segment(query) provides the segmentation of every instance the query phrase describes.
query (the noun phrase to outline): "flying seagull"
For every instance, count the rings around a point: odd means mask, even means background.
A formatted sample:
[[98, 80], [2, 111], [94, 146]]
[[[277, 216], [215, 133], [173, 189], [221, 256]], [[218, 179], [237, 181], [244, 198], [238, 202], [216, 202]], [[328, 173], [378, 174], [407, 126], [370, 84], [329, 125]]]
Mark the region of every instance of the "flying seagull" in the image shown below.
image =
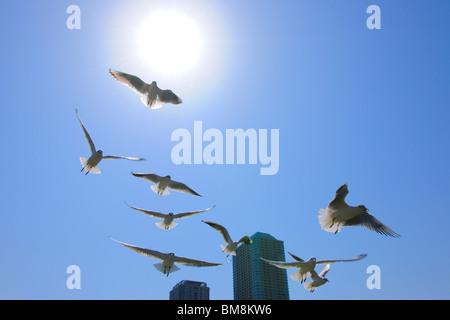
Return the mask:
[[150, 84], [143, 82], [139, 77], [111, 69], [109, 69], [110, 74], [117, 80], [123, 84], [127, 86], [140, 95], [140, 98], [143, 104], [152, 109], [157, 109], [161, 108], [163, 104], [167, 103], [176, 104], [181, 104], [182, 100], [175, 94], [170, 90], [163, 90], [158, 87], [156, 82], [154, 81]]
[[352, 258], [348, 259], [336, 259], [316, 260], [316, 257], [312, 257], [306, 261], [298, 257], [291, 253], [289, 253], [296, 261], [292, 262], [274, 261], [262, 258], [260, 258], [270, 264], [282, 269], [298, 268], [298, 270], [289, 277], [294, 280], [303, 283], [307, 278], [311, 276], [311, 272], [315, 269], [316, 265], [331, 264], [337, 262], [349, 262], [361, 260], [367, 256], [366, 254], [362, 254]]
[[330, 281], [324, 276], [329, 272], [330, 268], [330, 264], [326, 264], [319, 274], [314, 270], [311, 271], [311, 278], [312, 282], [306, 282], [303, 284], [306, 290], [310, 290], [311, 293], [313, 293], [317, 287], [321, 286]]
[[156, 221], [156, 225], [160, 228], [164, 230], [168, 230], [173, 228], [178, 225], [174, 220], [184, 219], [185, 218], [208, 211], [214, 208], [216, 206], [213, 206], [207, 209], [196, 211], [187, 212], [179, 213], [175, 214], [171, 212], [167, 214], [141, 209], [131, 206], [126, 203], [130, 207], [135, 210], [139, 211], [146, 215], [154, 218], [163, 219], [163, 221], [157, 222]]
[[180, 270], [175, 264], [177, 264], [194, 267], [209, 267], [221, 265], [225, 263], [214, 263], [182, 257], [176, 256], [173, 252], [169, 253], [162, 253], [157, 251], [139, 247], [124, 243], [117, 240], [110, 238], [114, 241], [144, 256], [156, 259], [162, 260], [162, 263], [154, 264], [154, 267], [159, 271], [169, 276], [169, 274], [174, 272]]
[[347, 183], [344, 183], [336, 192], [334, 199], [329, 203], [327, 209], [319, 209], [319, 221], [322, 229], [329, 232], [336, 233], [340, 231], [343, 226], [361, 226], [381, 234], [393, 237], [397, 237], [401, 236], [386, 226], [368, 212], [368, 210], [364, 205], [350, 206], [345, 202], [345, 198], [349, 192]]
[[147, 174], [139, 173], [132, 172], [132, 175], [141, 178], [155, 184], [151, 186], [152, 190], [159, 195], [170, 195], [169, 189], [176, 191], [190, 194], [202, 197], [202, 196], [187, 186], [183, 183], [172, 180], [170, 174], [164, 177], [151, 173]]
[[83, 130], [84, 134], [89, 146], [92, 155], [88, 159], [80, 156], [80, 161], [82, 166], [81, 173], [84, 169], [86, 171], [86, 175], [89, 173], [100, 174], [101, 172], [98, 166], [99, 162], [103, 159], [123, 159], [137, 161], [146, 160], [143, 158], [126, 157], [118, 156], [113, 156], [109, 155], [107, 156], [103, 156], [103, 150], [96, 150], [95, 146], [88, 132], [82, 122], [79, 116], [77, 109], [75, 109], [77, 116]]
[[233, 241], [230, 236], [226, 228], [216, 223], [202, 220], [202, 221], [210, 226], [220, 233], [224, 239], [226, 243], [226, 245], [220, 245], [223, 251], [227, 253], [227, 258], [231, 253], [231, 255], [236, 256], [236, 252], [235, 251], [239, 244], [243, 243], [247, 245], [251, 244], [252, 242], [251, 238], [247, 236], [243, 236], [239, 241]]

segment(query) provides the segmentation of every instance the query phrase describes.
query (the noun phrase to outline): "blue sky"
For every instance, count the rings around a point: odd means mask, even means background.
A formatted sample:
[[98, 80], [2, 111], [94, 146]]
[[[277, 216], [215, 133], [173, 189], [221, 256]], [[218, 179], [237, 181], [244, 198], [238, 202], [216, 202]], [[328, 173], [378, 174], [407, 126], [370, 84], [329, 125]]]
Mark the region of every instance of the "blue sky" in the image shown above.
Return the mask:
[[[170, 289], [181, 280], [205, 281], [211, 289], [211, 299], [233, 299], [232, 264], [211, 268], [184, 268], [166, 278], [151, 265], [159, 261], [143, 257], [111, 241], [109, 237], [142, 247], [213, 262], [228, 261], [219, 246], [223, 242], [218, 233], [200, 221], [204, 219], [226, 225], [233, 239], [263, 231], [285, 242], [286, 250], [304, 258], [348, 258], [364, 252], [369, 256], [360, 262], [333, 265], [327, 277], [332, 281], [311, 294], [289, 278], [290, 299], [449, 299], [450, 276], [444, 269], [450, 263], [448, 232], [450, 221], [446, 208], [449, 192], [449, 48], [448, 1], [203, 1], [77, 1], [8, 2], [1, 12], [2, 53], [2, 116], [1, 136], [4, 155], [1, 160], [3, 182], [0, 221], [0, 299], [168, 299]], [[173, 130], [183, 127], [192, 133], [196, 120], [202, 121], [204, 130], [215, 127], [225, 134], [226, 129], [280, 129], [280, 168], [275, 176], [260, 176], [260, 165], [174, 165], [171, 158]], [[195, 65], [182, 74], [157, 73], [139, 53], [135, 35], [153, 9], [180, 11], [196, 23], [203, 37], [203, 53]], [[376, 217], [403, 237], [396, 239], [382, 236], [363, 228], [346, 227], [337, 236], [321, 230], [316, 213], [327, 205], [343, 182], [349, 183], [348, 204], [365, 204]], [[145, 81], [157, 80], [160, 87], [173, 89], [184, 101], [180, 106], [168, 105], [157, 111], [146, 108], [132, 91], [115, 81], [107, 71], [111, 68], [138, 75]], [[96, 146], [108, 154], [145, 157], [147, 161], [101, 161], [102, 175], [83, 175], [78, 157], [90, 154], [75, 112], [76, 107]], [[177, 192], [162, 198], [151, 191], [149, 183], [131, 176], [130, 171], [168, 174], [204, 195], [200, 198]], [[157, 228], [153, 220], [125, 206], [124, 200], [136, 207], [165, 212], [192, 211], [216, 205], [215, 210], [181, 221], [176, 228], [166, 232]], [[81, 8], [81, 30], [68, 30], [66, 8], [73, 3]], [[366, 8], [374, 3], [381, 8], [381, 30], [368, 30]], [[81, 290], [68, 290], [66, 267], [77, 264], [81, 270]], [[366, 285], [368, 266], [377, 264], [381, 271], [381, 290], [369, 290]]]

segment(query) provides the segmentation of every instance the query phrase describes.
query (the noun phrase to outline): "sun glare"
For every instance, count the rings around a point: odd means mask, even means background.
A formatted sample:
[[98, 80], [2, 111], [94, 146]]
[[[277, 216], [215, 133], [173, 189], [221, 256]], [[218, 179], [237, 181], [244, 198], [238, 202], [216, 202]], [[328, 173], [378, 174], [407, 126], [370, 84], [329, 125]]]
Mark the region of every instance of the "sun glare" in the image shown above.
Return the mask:
[[176, 74], [182, 73], [194, 66], [200, 57], [201, 49], [201, 40], [200, 33], [196, 24], [186, 16], [178, 12], [170, 11], [162, 11], [151, 14], [139, 30], [138, 39], [139, 53], [145, 64], [146, 63], [156, 72]]

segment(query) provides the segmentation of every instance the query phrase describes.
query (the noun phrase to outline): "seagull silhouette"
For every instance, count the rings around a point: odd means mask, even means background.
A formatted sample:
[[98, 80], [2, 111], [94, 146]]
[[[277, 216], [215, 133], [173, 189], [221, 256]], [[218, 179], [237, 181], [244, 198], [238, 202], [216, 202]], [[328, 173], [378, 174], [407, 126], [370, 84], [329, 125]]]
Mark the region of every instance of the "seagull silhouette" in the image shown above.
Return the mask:
[[95, 146], [89, 134], [81, 120], [78, 113], [77, 108], [76, 111], [77, 116], [82, 128], [91, 152], [91, 156], [88, 158], [80, 157], [80, 161], [82, 165], [81, 172], [86, 171], [86, 175], [89, 173], [100, 174], [101, 172], [98, 166], [101, 160], [106, 159], [123, 159], [137, 161], [141, 161], [146, 159], [142, 158], [129, 157], [117, 156], [113, 156], [109, 155], [107, 156], [103, 156], [103, 150], [96, 150]]
[[202, 220], [202, 221], [210, 226], [220, 233], [224, 239], [226, 243], [226, 245], [220, 245], [223, 251], [227, 253], [227, 258], [230, 254], [234, 256], [237, 254], [236, 253], [235, 251], [239, 244], [242, 243], [248, 245], [252, 243], [252, 241], [250, 237], [246, 236], [241, 237], [238, 241], [233, 241], [230, 236], [229, 233], [225, 227], [216, 223]]
[[226, 263], [214, 263], [198, 260], [182, 257], [176, 256], [173, 252], [167, 253], [162, 253], [157, 251], [144, 248], [124, 243], [110, 237], [114, 241], [132, 250], [141, 255], [152, 258], [162, 260], [162, 262], [154, 265], [157, 270], [168, 276], [170, 274], [181, 269], [174, 264], [176, 263], [182, 265], [196, 267], [209, 267], [221, 265]]
[[110, 74], [117, 80], [123, 84], [127, 86], [137, 93], [138, 93], [143, 104], [152, 109], [157, 109], [161, 108], [163, 104], [167, 103], [176, 104], [181, 104], [182, 100], [175, 94], [170, 90], [163, 90], [158, 87], [156, 81], [151, 82], [151, 84], [146, 83], [139, 78], [139, 77], [111, 69], [109, 69]]
[[168, 230], [173, 228], [178, 225], [174, 220], [184, 219], [192, 216], [198, 214], [208, 211], [214, 208], [216, 206], [213, 206], [207, 209], [180, 213], [175, 214], [171, 212], [167, 214], [142, 209], [134, 207], [126, 203], [129, 207], [142, 213], [146, 215], [154, 218], [163, 219], [163, 221], [157, 222], [156, 221], [156, 225], [160, 228], [164, 230]]
[[345, 182], [336, 192], [334, 199], [329, 203], [327, 209], [319, 209], [319, 221], [323, 230], [337, 234], [343, 226], [361, 226], [381, 234], [393, 237], [397, 237], [401, 236], [386, 226], [368, 212], [368, 210], [364, 205], [350, 206], [345, 202], [345, 198], [349, 192], [347, 184]]

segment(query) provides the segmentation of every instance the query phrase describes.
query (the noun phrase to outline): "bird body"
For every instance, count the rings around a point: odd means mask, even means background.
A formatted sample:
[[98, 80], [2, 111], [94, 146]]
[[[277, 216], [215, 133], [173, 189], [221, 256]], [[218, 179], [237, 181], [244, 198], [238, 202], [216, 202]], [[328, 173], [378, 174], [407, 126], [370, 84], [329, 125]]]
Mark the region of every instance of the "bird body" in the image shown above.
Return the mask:
[[304, 282], [303, 284], [305, 289], [309, 290], [312, 294], [315, 290], [315, 289], [323, 285], [329, 281], [325, 276], [328, 272], [330, 269], [330, 264], [326, 264], [319, 274], [314, 270], [311, 271], [311, 278], [312, 282]]
[[319, 211], [319, 222], [323, 230], [336, 234], [345, 226], [362, 226], [381, 234], [393, 237], [397, 237], [401, 236], [386, 226], [373, 216], [364, 205], [350, 206], [345, 202], [345, 198], [349, 192], [348, 189], [347, 183], [344, 183], [336, 192], [334, 199], [329, 203], [326, 209], [321, 208]]

